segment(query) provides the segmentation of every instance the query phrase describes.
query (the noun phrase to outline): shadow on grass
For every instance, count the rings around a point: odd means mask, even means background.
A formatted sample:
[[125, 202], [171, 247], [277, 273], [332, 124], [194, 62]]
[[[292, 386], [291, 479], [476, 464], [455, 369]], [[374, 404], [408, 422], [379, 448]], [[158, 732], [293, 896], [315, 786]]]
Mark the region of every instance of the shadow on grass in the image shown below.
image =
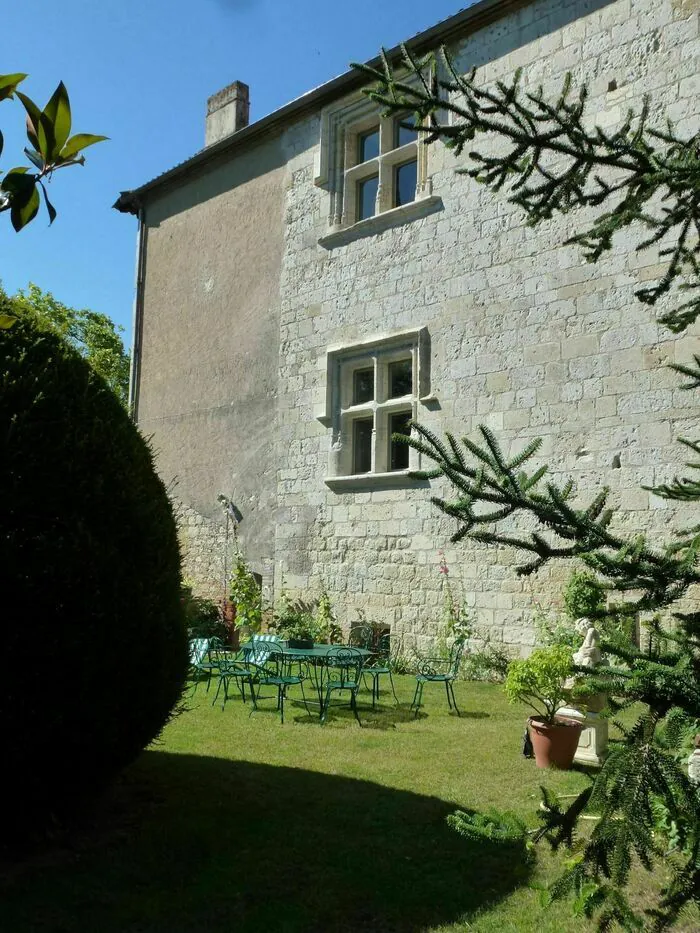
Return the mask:
[[[370, 704], [363, 704], [361, 697], [358, 701], [358, 710], [362, 726], [366, 728], [384, 730], [394, 729], [397, 724], [405, 724], [429, 719], [431, 714], [422, 707], [417, 713], [406, 704], [400, 705], [378, 703], [374, 709]], [[316, 708], [311, 713], [307, 713], [301, 702], [295, 699], [288, 702], [285, 708], [286, 720], [292, 719], [297, 723], [319, 725], [319, 716]], [[357, 724], [354, 715], [348, 704], [332, 703], [327, 713], [326, 725], [334, 723]], [[449, 716], [466, 720], [489, 718], [490, 714], [479, 711], [462, 711], [460, 717], [455, 711], [450, 711]], [[266, 710], [280, 716], [273, 706], [268, 706]]]
[[88, 930], [106, 933], [169, 933], [294, 931], [334, 933], [411, 933], [457, 920], [498, 901], [528, 879], [529, 866], [515, 862], [511, 852], [488, 843], [474, 845], [447, 827], [445, 817], [456, 808], [448, 802], [368, 782], [284, 767], [149, 751], [127, 772], [92, 835], [55, 856], [30, 864], [3, 884], [1, 929], [21, 933], [69, 933]]

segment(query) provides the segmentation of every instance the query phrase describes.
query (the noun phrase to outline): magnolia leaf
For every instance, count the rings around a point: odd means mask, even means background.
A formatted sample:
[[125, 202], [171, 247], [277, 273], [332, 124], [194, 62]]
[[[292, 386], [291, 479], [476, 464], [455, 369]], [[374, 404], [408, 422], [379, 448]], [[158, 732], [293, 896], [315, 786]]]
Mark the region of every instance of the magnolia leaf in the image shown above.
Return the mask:
[[22, 166], [14, 168], [7, 172], [5, 176], [0, 183], [0, 188], [9, 194], [12, 195], [18, 191], [24, 190], [27, 187], [30, 176], [25, 176], [29, 169], [25, 166]]
[[18, 84], [28, 76], [26, 74], [16, 73], [17, 74], [0, 75], [0, 101], [12, 97]]
[[105, 136], [88, 134], [76, 134], [69, 139], [61, 151], [60, 156], [62, 160], [67, 160], [73, 157], [82, 150], [87, 147], [94, 144], [109, 139]]
[[[27, 113], [27, 135], [34, 148], [40, 153], [46, 163], [52, 160], [56, 148], [54, 122], [50, 115], [39, 110], [38, 106], [26, 95], [21, 92], [17, 91], [17, 95], [23, 104]], [[65, 122], [64, 115], [61, 122]]]
[[18, 167], [7, 173], [0, 186], [10, 197], [11, 221], [14, 228], [17, 232], [33, 219], [38, 210], [40, 202], [39, 196], [36, 186], [36, 180], [34, 176], [27, 174], [27, 167]]
[[34, 165], [37, 168], [41, 171], [44, 169], [45, 163], [40, 154], [34, 150], [31, 150], [25, 147], [24, 151], [27, 156]]
[[16, 321], [15, 317], [11, 315], [0, 313], [0, 329], [6, 330], [12, 327]]
[[60, 153], [69, 136], [71, 125], [71, 114], [67, 89], [61, 81], [44, 109], [43, 116], [51, 123], [53, 140], [53, 148], [50, 156], [51, 160]]
[[32, 220], [35, 218], [40, 206], [40, 199], [34, 177], [28, 176], [32, 184], [30, 193], [28, 199], [22, 203], [13, 200], [11, 210], [11, 222], [16, 232], [18, 232]]
[[39, 143], [37, 135], [35, 130], [34, 125], [29, 115], [27, 115], [25, 123], [27, 136], [35, 151], [39, 148]]
[[27, 114], [27, 120], [26, 122], [28, 139], [34, 148], [43, 156], [45, 161], [48, 161], [48, 154], [46, 150], [46, 140], [41, 123], [41, 113], [38, 107], [29, 97], [18, 91], [17, 96], [23, 104]]
[[50, 221], [49, 225], [51, 225], [55, 219], [57, 215], [56, 211], [49, 199], [44, 184], [40, 183], [47, 211], [49, 215]]

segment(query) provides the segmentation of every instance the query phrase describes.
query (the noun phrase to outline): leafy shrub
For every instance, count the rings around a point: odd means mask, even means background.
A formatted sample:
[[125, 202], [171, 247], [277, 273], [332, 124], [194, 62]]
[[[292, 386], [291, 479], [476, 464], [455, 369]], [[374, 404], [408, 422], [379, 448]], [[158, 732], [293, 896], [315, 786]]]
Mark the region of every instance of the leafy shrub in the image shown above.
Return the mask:
[[587, 570], [574, 570], [571, 574], [564, 589], [563, 596], [566, 613], [573, 622], [582, 617], [593, 619], [599, 618], [604, 611], [606, 602], [605, 591], [595, 574]]
[[545, 647], [556, 645], [562, 645], [568, 647], [571, 652], [578, 650], [582, 644], [583, 636], [570, 619], [555, 611], [547, 613], [539, 605], [534, 612], [532, 621], [536, 632], [536, 638], [538, 646]]
[[228, 637], [229, 633], [223, 618], [221, 607], [215, 601], [195, 595], [190, 584], [185, 581], [181, 587], [181, 598], [187, 631], [190, 638], [210, 638], [215, 637], [225, 641]]
[[251, 633], [260, 632], [262, 626], [263, 610], [261, 586], [245, 560], [240, 550], [236, 549], [234, 564], [230, 580], [230, 597], [236, 608], [235, 623], [236, 628], [246, 627]]
[[270, 626], [281, 639], [309, 639], [317, 643], [328, 643], [333, 644], [342, 642], [342, 630], [338, 624], [327, 592], [323, 588], [319, 599], [308, 602], [300, 599], [292, 600], [284, 591], [281, 596], [279, 606], [275, 611]]
[[180, 557], [175, 522], [166, 490], [154, 471], [151, 452], [113, 392], [80, 356], [56, 335], [42, 330], [24, 314], [8, 329], [0, 329], [0, 515], [0, 560], [3, 582], [2, 638], [4, 659], [0, 711], [5, 789], [0, 806], [4, 829], [39, 823], [94, 794], [159, 734], [182, 696], [188, 668], [187, 640], [180, 595]]
[[471, 644], [463, 659], [460, 670], [461, 678], [467, 680], [493, 682], [502, 683], [507, 674], [508, 667], [512, 659], [511, 655], [504, 645], [493, 642], [488, 631], [479, 631], [475, 629], [472, 636], [474, 640]]
[[315, 615], [318, 627], [317, 639], [320, 643], [335, 644], [340, 644], [343, 640], [343, 634], [332, 606], [330, 597], [325, 587], [322, 587], [321, 592], [316, 608]]
[[585, 631], [580, 630], [575, 624], [579, 619], [587, 618], [597, 628], [606, 642], [626, 646], [637, 642], [637, 628], [635, 615], [625, 611], [625, 605], [606, 606], [606, 590], [593, 572], [586, 570], [573, 570], [563, 590], [565, 613], [546, 612], [539, 606], [532, 619], [537, 633], [537, 643], [544, 646], [565, 645], [575, 652], [581, 645]]

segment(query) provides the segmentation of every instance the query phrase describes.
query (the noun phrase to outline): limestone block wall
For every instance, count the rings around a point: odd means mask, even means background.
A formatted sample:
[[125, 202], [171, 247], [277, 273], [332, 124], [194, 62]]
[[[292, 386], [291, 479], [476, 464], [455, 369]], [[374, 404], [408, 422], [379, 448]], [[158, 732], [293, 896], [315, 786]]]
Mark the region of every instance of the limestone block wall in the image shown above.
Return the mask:
[[[287, 163], [285, 238], [281, 275], [279, 386], [277, 402], [277, 510], [275, 528], [275, 586], [310, 594], [323, 582], [334, 601], [341, 621], [349, 625], [359, 608], [409, 642], [424, 644], [434, 636], [444, 600], [437, 550], [445, 549], [453, 583], [481, 628], [515, 650], [526, 650], [533, 640], [531, 620], [535, 604], [556, 605], [570, 566], [557, 564], [526, 580], [515, 575], [516, 553], [470, 543], [448, 544], [455, 523], [438, 514], [428, 497], [449, 492], [443, 487], [333, 492], [324, 482], [331, 432], [314, 417], [325, 392], [326, 349], [425, 325], [431, 339], [431, 387], [438, 403], [420, 410], [418, 420], [439, 433], [473, 434], [480, 423], [490, 425], [508, 448], [515, 450], [537, 435], [543, 438], [540, 461], [551, 463], [555, 482], [573, 476], [582, 499], [608, 484], [621, 528], [666, 538], [680, 518], [675, 508], [640, 487], [669, 480], [682, 469], [684, 455], [673, 437], [697, 434], [697, 397], [679, 390], [679, 379], [663, 365], [700, 351], [699, 330], [675, 339], [634, 296], [635, 288], [657, 276], [661, 267], [656, 252], [633, 253], [634, 236], [618, 236], [614, 250], [595, 266], [585, 263], [579, 250], [562, 242], [586, 222], [580, 213], [556, 218], [533, 231], [507, 199], [454, 172], [464, 164], [437, 143], [429, 151], [428, 173], [443, 207], [435, 213], [328, 250], [317, 242], [328, 231], [321, 190], [312, 183], [320, 130], [319, 114], [291, 126], [284, 140]], [[554, 92], [570, 70], [576, 83], [588, 83], [595, 120], [612, 127], [649, 92], [658, 124], [670, 115], [686, 133], [700, 129], [699, 3], [691, 0], [619, 0], [611, 3], [541, 0], [465, 39], [454, 51], [465, 70], [475, 63], [484, 82], [505, 78], [522, 66], [524, 85]]]
[[193, 583], [198, 594], [220, 603], [227, 594], [226, 582], [230, 573], [231, 553], [230, 533], [227, 540], [226, 527], [224, 523], [206, 517], [192, 508], [175, 502], [175, 506], [181, 547], [184, 579]]

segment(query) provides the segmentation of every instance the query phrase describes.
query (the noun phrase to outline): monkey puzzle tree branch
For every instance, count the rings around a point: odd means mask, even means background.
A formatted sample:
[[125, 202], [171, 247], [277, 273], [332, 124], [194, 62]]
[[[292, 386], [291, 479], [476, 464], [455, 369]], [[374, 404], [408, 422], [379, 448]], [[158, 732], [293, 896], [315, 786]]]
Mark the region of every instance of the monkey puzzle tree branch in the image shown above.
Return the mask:
[[[444, 476], [451, 482], [457, 495], [455, 499], [431, 498], [438, 508], [459, 523], [451, 539], [455, 542], [467, 537], [483, 543], [513, 547], [532, 556], [516, 569], [520, 575], [530, 575], [553, 559], [579, 557], [605, 578], [609, 589], [626, 593], [637, 592], [636, 598], [626, 604], [626, 612], [653, 611], [675, 602], [694, 583], [700, 583], [700, 534], [677, 540], [662, 549], [650, 547], [643, 535], [627, 538], [609, 529], [613, 511], [607, 507], [607, 490], [597, 493], [586, 506], [577, 507], [572, 504], [574, 488], [571, 479], [562, 486], [542, 482], [548, 469], [544, 465], [528, 473], [522, 468], [538, 452], [541, 441], [533, 441], [514, 457], [507, 459], [489, 428], [480, 426], [481, 444], [464, 437], [460, 444], [448, 433], [444, 442], [422, 425], [412, 423], [417, 436], [394, 435], [395, 439], [408, 444], [435, 464], [434, 468], [413, 473], [416, 478], [427, 479]], [[537, 523], [536, 529], [523, 533], [511, 529], [501, 531], [498, 525], [519, 515], [530, 515]]]

